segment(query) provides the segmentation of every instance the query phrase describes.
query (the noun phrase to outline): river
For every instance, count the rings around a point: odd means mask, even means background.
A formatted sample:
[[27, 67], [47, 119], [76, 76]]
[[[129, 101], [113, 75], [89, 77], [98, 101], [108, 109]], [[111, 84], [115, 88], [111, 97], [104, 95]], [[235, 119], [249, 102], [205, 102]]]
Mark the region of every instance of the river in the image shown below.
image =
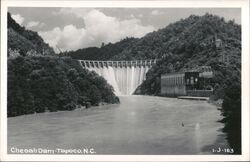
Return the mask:
[[135, 155], [142, 154], [167, 154], [213, 154], [212, 149], [216, 149], [219, 147], [226, 147], [227, 143], [221, 129], [224, 125], [217, 121], [223, 118], [215, 106], [203, 101], [183, 100], [174, 98], [170, 98], [146, 96], [119, 96], [121, 104], [99, 106], [88, 109], [77, 109], [73, 111], [67, 111], [42, 113], [8, 118], [8, 153], [11, 153], [11, 148], [39, 148], [54, 149], [58, 148], [69, 149], [92, 148], [96, 154], [122, 154], [120, 155], [131, 154]]

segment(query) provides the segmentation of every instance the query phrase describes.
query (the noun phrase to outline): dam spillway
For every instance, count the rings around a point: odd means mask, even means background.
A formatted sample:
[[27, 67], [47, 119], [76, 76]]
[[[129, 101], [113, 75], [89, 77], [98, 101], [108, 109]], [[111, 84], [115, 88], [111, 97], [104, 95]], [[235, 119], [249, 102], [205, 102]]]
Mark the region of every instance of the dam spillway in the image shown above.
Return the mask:
[[105, 78], [109, 84], [113, 86], [115, 94], [118, 95], [129, 95], [133, 94], [137, 87], [145, 80], [147, 71], [152, 67], [152, 65], [156, 63], [156, 60], [144, 60], [122, 61], [107, 61], [85, 60], [79, 60], [80, 63], [82, 67], [87, 69], [91, 71], [94, 71], [99, 75]]

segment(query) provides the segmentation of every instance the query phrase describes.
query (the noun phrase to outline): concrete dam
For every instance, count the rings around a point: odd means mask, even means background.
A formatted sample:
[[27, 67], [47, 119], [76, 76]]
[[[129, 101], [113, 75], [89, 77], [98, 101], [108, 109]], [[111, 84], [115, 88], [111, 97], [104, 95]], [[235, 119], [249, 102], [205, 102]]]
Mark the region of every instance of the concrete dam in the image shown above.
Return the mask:
[[80, 63], [82, 67], [87, 69], [91, 71], [94, 71], [99, 75], [105, 78], [109, 84], [113, 86], [116, 95], [132, 95], [138, 86], [145, 80], [146, 76], [146, 74], [151, 67], [156, 63], [156, 60], [144, 60], [122, 61], [107, 61], [87, 60], [79, 60]]

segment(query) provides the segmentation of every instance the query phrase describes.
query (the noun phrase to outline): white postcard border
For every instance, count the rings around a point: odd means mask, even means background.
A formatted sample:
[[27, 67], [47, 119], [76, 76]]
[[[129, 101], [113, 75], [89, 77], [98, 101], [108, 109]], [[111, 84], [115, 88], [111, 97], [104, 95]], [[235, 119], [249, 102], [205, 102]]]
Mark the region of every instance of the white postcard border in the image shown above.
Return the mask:
[[[12, 0], [2, 0], [1, 5], [1, 151], [1, 160], [7, 161], [248, 161], [249, 159], [249, 82], [249, 29], [249, 0], [224, 0], [218, 1], [214, 0], [196, 1], [198, 0], [189, 1], [191, 0], [173, 1], [34, 1]], [[138, 7], [145, 8], [163, 8], [165, 7], [188, 8], [241, 8], [242, 14], [241, 18], [242, 32], [242, 155], [15, 155], [7, 154], [7, 8], [10, 7], [97, 7], [111, 7], [134, 8]]]

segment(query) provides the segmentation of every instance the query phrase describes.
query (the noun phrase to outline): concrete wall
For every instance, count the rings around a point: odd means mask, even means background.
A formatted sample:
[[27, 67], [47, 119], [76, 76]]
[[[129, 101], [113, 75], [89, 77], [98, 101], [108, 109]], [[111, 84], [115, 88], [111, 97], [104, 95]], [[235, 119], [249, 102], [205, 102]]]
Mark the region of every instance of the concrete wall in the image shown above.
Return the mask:
[[209, 97], [213, 94], [213, 90], [187, 90], [187, 95], [190, 96], [207, 97]]
[[162, 86], [161, 89], [161, 93], [162, 95], [171, 96], [182, 96], [186, 95], [186, 89], [185, 85], [177, 85], [173, 86]]

